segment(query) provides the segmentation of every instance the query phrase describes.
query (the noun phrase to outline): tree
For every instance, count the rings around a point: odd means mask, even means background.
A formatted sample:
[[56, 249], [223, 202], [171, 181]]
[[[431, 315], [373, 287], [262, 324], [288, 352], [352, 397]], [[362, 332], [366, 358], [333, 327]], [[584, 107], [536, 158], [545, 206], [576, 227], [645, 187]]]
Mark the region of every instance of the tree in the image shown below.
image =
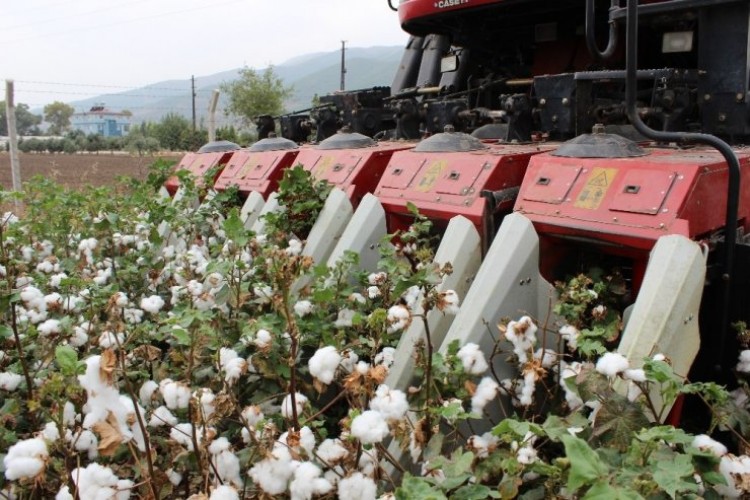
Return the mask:
[[293, 87], [284, 85], [284, 81], [273, 72], [274, 67], [270, 66], [260, 74], [247, 66], [240, 71], [239, 79], [229, 82], [224, 82], [221, 86], [222, 91], [227, 94], [229, 101], [226, 112], [239, 117], [246, 126], [254, 125], [255, 117], [262, 115], [269, 115], [273, 116], [281, 114], [284, 108], [284, 100], [292, 94]]
[[183, 138], [191, 128], [190, 122], [184, 117], [175, 113], [167, 113], [162, 119], [154, 128], [153, 135], [158, 141], [162, 148], [175, 151], [184, 149]]
[[[27, 104], [18, 103], [15, 108], [17, 134], [21, 136], [28, 135], [38, 135], [39, 131], [38, 126], [42, 121], [42, 116], [31, 113]], [[4, 136], [8, 136], [6, 106], [5, 101], [0, 101], [0, 135]]]
[[60, 135], [66, 131], [70, 126], [70, 118], [74, 113], [75, 109], [71, 106], [59, 101], [52, 102], [44, 107], [44, 120], [51, 124], [48, 132], [52, 135]]

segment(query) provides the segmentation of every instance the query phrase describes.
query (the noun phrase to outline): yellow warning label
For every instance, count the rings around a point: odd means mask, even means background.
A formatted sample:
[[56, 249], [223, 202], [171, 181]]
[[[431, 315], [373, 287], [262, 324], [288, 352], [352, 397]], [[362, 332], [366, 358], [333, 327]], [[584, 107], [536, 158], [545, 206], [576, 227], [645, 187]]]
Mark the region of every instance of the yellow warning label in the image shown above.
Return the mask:
[[613, 168], [609, 168], [595, 167], [589, 175], [583, 188], [576, 199], [574, 206], [578, 208], [593, 210], [598, 209], [607, 191], [612, 184], [619, 169]]
[[447, 166], [447, 160], [436, 160], [427, 168], [424, 174], [415, 188], [416, 191], [427, 192], [432, 189], [438, 178]]

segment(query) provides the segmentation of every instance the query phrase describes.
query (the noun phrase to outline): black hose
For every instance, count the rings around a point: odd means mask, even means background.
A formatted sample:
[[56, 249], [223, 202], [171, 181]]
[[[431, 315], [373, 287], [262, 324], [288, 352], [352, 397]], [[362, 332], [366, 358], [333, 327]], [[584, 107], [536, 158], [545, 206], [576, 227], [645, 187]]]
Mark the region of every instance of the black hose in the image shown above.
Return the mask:
[[[616, 50], [618, 37], [617, 26], [616, 22], [610, 18], [609, 23], [609, 33], [607, 46], [604, 51], [600, 51], [596, 42], [595, 23], [595, 0], [586, 0], [585, 19], [585, 31], [587, 47], [591, 55], [596, 59], [602, 61], [610, 58]], [[619, 8], [619, 0], [611, 0], [610, 12]]]
[[641, 120], [636, 107], [638, 28], [638, 11], [637, 0], [627, 0], [626, 67], [626, 96], [627, 112], [631, 123], [638, 132], [650, 139], [662, 142], [697, 143], [713, 147], [721, 153], [727, 162], [729, 175], [725, 227], [725, 251], [722, 277], [724, 288], [720, 327], [721, 331], [716, 368], [720, 370], [726, 343], [726, 338], [730, 330], [730, 305], [738, 214], [740, 183], [740, 167], [738, 159], [731, 147], [724, 141], [713, 135], [701, 133], [671, 132], [658, 131], [650, 128]]
[[392, 4], [392, 0], [388, 0], [388, 5], [392, 11], [398, 11], [398, 8], [394, 8]]

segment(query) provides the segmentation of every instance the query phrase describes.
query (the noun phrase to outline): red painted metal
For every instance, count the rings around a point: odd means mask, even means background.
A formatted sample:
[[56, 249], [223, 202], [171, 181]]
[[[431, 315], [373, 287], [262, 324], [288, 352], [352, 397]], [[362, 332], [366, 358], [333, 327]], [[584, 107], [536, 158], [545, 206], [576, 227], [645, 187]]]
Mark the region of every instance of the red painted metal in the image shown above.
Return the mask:
[[[203, 182], [203, 176], [212, 168], [217, 166], [226, 164], [231, 157], [234, 151], [229, 151], [225, 152], [213, 152], [201, 153], [195, 152], [187, 153], [174, 168], [175, 173], [182, 170], [186, 170], [192, 174], [196, 180], [196, 185], [201, 186]], [[168, 178], [164, 185], [172, 197], [179, 187], [179, 180], [175, 174]]]
[[[471, 221], [484, 237], [486, 218], [486, 201], [480, 194], [485, 190], [495, 191], [516, 188], [521, 184], [529, 159], [533, 156], [550, 150], [552, 146], [533, 145], [494, 145], [485, 150], [449, 153], [404, 151], [394, 154], [375, 192], [386, 210], [389, 231], [406, 228], [412, 221], [407, 205], [410, 201], [418, 208], [421, 214], [433, 220], [446, 224], [453, 216], [462, 215]], [[510, 211], [512, 200], [497, 207], [497, 212]]]
[[216, 190], [222, 191], [233, 185], [237, 185], [241, 194], [246, 195], [254, 191], [259, 193], [265, 199], [278, 188], [278, 183], [283, 174], [283, 170], [292, 166], [300, 150], [257, 151], [239, 150], [234, 153], [217, 179], [214, 186]]
[[402, 0], [398, 8], [400, 21], [402, 26], [413, 21], [443, 13], [450, 12], [495, 4], [500, 4], [504, 0]]
[[400, 142], [382, 142], [372, 146], [363, 148], [332, 150], [317, 149], [316, 147], [302, 148], [293, 164], [300, 164], [318, 180], [325, 180], [346, 192], [354, 207], [358, 205], [364, 195], [374, 191], [392, 155], [396, 152], [413, 147], [414, 143]]
[[[711, 149], [697, 148], [683, 150], [650, 148], [647, 156], [632, 158], [564, 158], [545, 154], [532, 157], [514, 209], [530, 218], [540, 234], [572, 239], [583, 239], [606, 245], [605, 252], [635, 255], [650, 251], [658, 237], [669, 234], [681, 234], [692, 239], [699, 240], [722, 228], [724, 224], [728, 171], [722, 156]], [[743, 172], [739, 216], [740, 224], [747, 230], [750, 225], [750, 153], [737, 151]]]

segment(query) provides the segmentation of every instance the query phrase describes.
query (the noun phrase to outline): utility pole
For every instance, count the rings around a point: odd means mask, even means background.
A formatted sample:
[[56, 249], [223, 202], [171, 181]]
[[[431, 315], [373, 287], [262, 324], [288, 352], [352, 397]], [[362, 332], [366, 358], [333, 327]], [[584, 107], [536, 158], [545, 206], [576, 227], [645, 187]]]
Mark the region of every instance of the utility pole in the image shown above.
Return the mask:
[[192, 111], [192, 129], [195, 133], [196, 127], [196, 102], [195, 81], [194, 74], [191, 78], [191, 89]]
[[340, 90], [343, 91], [345, 90], [345, 76], [346, 72], [345, 61], [345, 47], [346, 41], [342, 39], [341, 44], [342, 44], [341, 49], [341, 58], [340, 81]]
[[215, 119], [216, 109], [220, 93], [218, 89], [213, 90], [208, 109], [209, 116], [208, 125], [208, 141], [212, 142], [216, 140], [216, 135], [215, 131], [216, 127]]
[[14, 82], [10, 79], [6, 81], [6, 110], [9, 140], [9, 147], [11, 164], [12, 182], [13, 191], [21, 191], [20, 163], [18, 153], [18, 144], [16, 124], [16, 119], [14, 101]]

